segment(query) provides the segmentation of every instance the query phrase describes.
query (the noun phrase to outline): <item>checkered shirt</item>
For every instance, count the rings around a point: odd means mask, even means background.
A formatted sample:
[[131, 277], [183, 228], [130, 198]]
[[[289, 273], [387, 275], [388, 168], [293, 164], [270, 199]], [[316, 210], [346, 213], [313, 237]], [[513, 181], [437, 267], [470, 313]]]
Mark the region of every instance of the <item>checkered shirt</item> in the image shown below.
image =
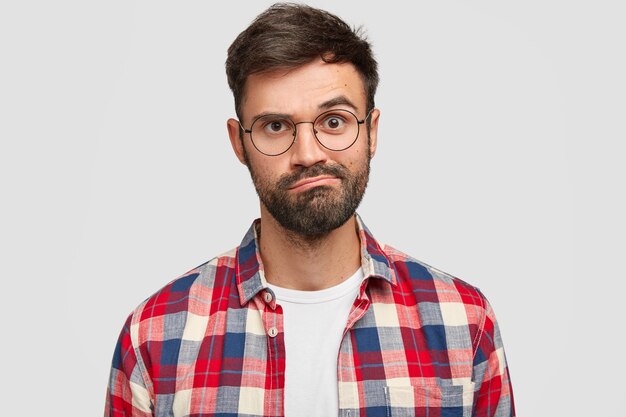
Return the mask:
[[[141, 304], [129, 317], [121, 333], [114, 353], [104, 416], [114, 417], [175, 416], [284, 416], [285, 354], [282, 310], [267, 285], [259, 252], [256, 231], [257, 220], [249, 230], [239, 247], [200, 266], [168, 284]], [[337, 373], [339, 416], [514, 417], [513, 396], [501, 338], [493, 311], [485, 298], [478, 289], [376, 241], [357, 215], [364, 279], [350, 313], [338, 354]]]

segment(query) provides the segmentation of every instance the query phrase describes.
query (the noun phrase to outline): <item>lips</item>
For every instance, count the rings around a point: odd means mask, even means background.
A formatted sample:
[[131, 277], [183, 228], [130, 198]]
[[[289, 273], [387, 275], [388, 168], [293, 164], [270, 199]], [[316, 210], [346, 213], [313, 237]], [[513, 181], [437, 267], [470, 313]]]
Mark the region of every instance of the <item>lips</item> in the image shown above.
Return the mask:
[[339, 181], [343, 181], [347, 176], [347, 169], [339, 164], [317, 164], [310, 167], [302, 167], [294, 172], [282, 176], [277, 183], [277, 188], [285, 192], [289, 192], [298, 188], [298, 192], [307, 188], [312, 188], [319, 186], [333, 184]]
[[312, 177], [303, 179], [298, 181], [289, 188], [290, 191], [302, 191], [311, 188], [319, 186], [330, 185], [336, 184], [340, 179], [334, 176], [325, 175], [320, 176]]

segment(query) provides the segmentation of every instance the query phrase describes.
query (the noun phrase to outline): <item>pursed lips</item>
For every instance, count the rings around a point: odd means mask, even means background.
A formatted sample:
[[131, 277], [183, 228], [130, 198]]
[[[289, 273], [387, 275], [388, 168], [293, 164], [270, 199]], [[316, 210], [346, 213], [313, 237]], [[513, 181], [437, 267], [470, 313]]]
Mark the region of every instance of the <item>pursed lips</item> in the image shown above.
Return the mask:
[[288, 189], [291, 191], [295, 191], [295, 190], [299, 191], [318, 186], [327, 185], [331, 185], [336, 183], [340, 180], [336, 177], [332, 176], [318, 176], [316, 177], [306, 178], [297, 182]]

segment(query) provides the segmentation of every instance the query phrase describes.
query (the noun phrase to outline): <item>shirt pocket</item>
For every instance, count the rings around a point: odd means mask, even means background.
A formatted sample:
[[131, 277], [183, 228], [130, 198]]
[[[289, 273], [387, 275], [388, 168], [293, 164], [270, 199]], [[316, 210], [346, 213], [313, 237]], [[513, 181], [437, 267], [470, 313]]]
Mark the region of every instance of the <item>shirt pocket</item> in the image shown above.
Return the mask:
[[387, 417], [415, 417], [430, 416], [453, 417], [471, 417], [474, 393], [474, 382], [460, 385], [441, 385], [433, 384], [414, 386], [385, 386], [385, 397], [387, 409]]

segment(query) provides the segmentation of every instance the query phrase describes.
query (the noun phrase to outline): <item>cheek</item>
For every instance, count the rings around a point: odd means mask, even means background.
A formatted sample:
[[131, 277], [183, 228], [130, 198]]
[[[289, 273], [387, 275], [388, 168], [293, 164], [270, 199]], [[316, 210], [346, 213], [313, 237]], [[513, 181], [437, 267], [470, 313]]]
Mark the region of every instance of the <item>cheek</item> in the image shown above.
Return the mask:
[[252, 173], [254, 177], [266, 183], [269, 183], [277, 181], [283, 173], [288, 171], [281, 171], [280, 161], [275, 161], [278, 163], [273, 163], [273, 160], [262, 160], [259, 158], [253, 158], [255, 157], [249, 159], [249, 168]]
[[349, 168], [355, 168], [359, 167], [363, 164], [367, 163], [366, 159], [368, 154], [367, 150], [360, 148], [356, 148], [351, 155], [351, 157], [347, 159], [342, 162], [343, 165]]

